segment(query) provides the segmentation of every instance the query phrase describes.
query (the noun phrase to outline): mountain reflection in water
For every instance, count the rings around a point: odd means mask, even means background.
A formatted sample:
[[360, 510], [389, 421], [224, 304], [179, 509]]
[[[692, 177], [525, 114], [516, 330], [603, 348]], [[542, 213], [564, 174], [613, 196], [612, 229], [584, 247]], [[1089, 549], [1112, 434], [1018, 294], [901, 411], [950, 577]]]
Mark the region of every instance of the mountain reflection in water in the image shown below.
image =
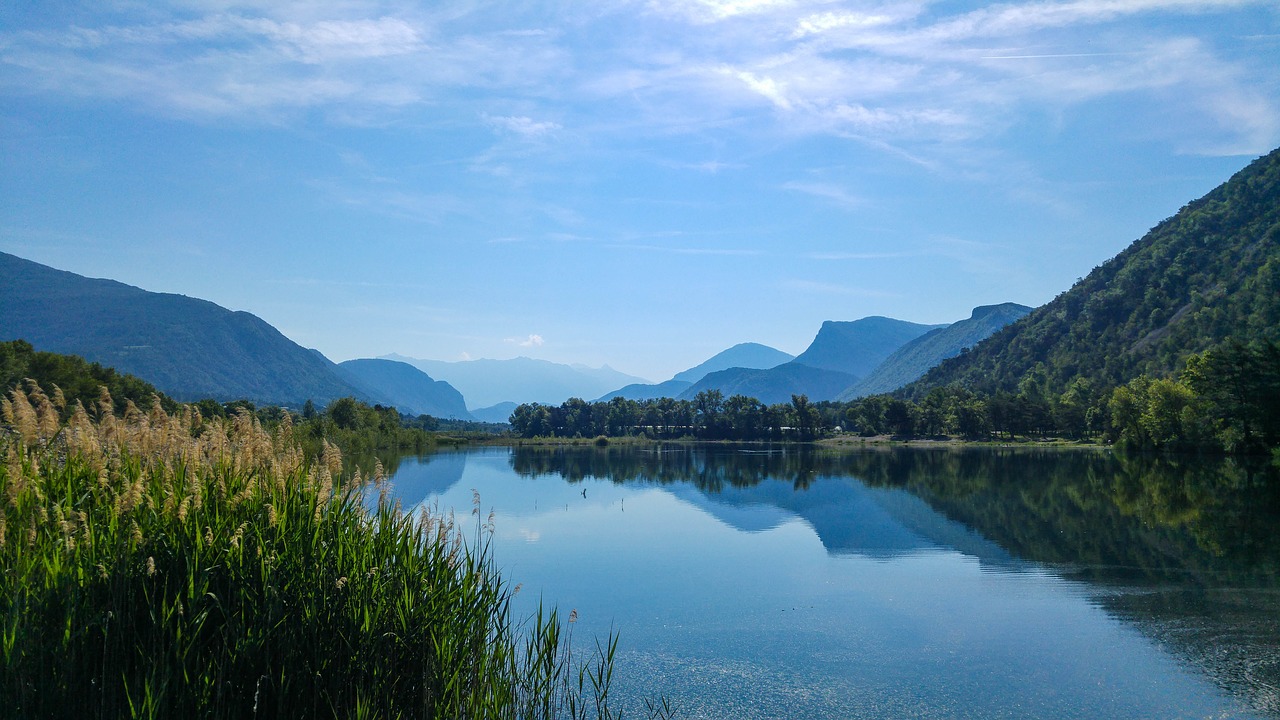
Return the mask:
[[[659, 488], [727, 526], [749, 534], [769, 531], [799, 519], [812, 528], [829, 555], [886, 560], [931, 551], [952, 551], [976, 559], [987, 573], [1049, 572], [1082, 585], [1089, 600], [1174, 654], [1254, 712], [1280, 718], [1280, 481], [1273, 466], [1223, 459], [1129, 457], [1104, 451], [970, 448], [877, 448], [847, 452], [804, 446], [669, 445], [656, 447], [514, 447], [507, 457], [511, 470], [522, 478], [558, 477], [574, 485], [591, 481]], [[397, 494], [407, 506], [444, 493], [463, 478], [467, 452], [433, 454], [395, 479]]]

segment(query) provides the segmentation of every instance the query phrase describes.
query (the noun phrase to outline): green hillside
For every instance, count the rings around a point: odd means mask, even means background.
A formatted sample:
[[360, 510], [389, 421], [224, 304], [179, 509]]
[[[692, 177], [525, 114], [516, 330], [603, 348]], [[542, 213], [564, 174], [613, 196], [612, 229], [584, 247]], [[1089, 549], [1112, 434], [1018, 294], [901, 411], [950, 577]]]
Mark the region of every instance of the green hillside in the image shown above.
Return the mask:
[[905, 391], [908, 396], [919, 397], [931, 387], [959, 384], [981, 392], [1015, 391], [1024, 378], [1034, 376], [1044, 390], [1060, 394], [1078, 377], [1103, 387], [1121, 385], [1141, 375], [1161, 377], [1180, 372], [1189, 356], [1230, 341], [1280, 341], [1280, 153], [1279, 149], [1259, 159], [1202, 198], [1191, 203], [1049, 303], [991, 336], [971, 351], [943, 363]]

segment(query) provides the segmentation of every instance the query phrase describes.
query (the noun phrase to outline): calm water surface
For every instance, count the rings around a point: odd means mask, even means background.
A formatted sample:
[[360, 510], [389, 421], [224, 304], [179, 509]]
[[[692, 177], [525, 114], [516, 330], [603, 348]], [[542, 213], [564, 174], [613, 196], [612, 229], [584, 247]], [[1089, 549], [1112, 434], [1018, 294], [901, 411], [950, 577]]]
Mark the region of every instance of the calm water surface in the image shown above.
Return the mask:
[[799, 449], [670, 446], [644, 449], [491, 448], [402, 459], [392, 479], [405, 506], [431, 505], [469, 517], [477, 491], [484, 515], [495, 512], [494, 556], [509, 580], [522, 585], [516, 604], [527, 614], [541, 600], [578, 613], [574, 640], [587, 647], [612, 630], [620, 635], [614, 690], [627, 714], [637, 715], [644, 698], [664, 693], [685, 718], [1280, 718], [1280, 590], [1276, 480], [1263, 472], [1236, 465], [1120, 459], [1107, 453], [979, 450], [905, 450], [840, 453]]

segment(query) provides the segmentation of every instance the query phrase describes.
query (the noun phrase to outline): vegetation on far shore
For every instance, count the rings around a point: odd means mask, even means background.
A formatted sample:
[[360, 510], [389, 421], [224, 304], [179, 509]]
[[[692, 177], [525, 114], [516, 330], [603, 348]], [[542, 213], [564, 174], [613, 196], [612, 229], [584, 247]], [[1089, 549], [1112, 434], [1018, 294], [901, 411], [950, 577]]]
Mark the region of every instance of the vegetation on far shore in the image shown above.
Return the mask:
[[720, 391], [703, 391], [690, 401], [669, 399], [636, 401], [621, 398], [592, 403], [573, 398], [558, 406], [523, 404], [512, 414], [512, 432], [523, 438], [612, 438], [636, 436], [657, 439], [812, 441], [841, 433], [906, 440], [936, 438], [980, 442], [1011, 442], [1017, 440], [1096, 442], [1137, 449], [1263, 455], [1280, 447], [1280, 344], [1258, 342], [1249, 345], [1231, 342], [1187, 359], [1186, 369], [1175, 377], [1152, 378], [1144, 375], [1118, 387], [1103, 387], [1079, 378], [1060, 394], [1050, 391], [1043, 371], [1029, 373], [1015, 393], [999, 392], [989, 395], [954, 386], [935, 388], [917, 400], [896, 395], [877, 395], [846, 402], [813, 402], [798, 394], [790, 402], [767, 406], [753, 398], [737, 395], [726, 399]]
[[476, 516], [470, 542], [453, 516], [406, 516], [377, 492], [381, 471], [366, 479], [343, 474], [339, 449], [323, 440], [317, 458], [303, 452], [302, 431], [286, 413], [271, 430], [244, 408], [229, 418], [205, 416], [193, 405], [169, 412], [158, 396], [145, 412], [129, 400], [121, 414], [105, 388], [90, 408], [30, 382], [0, 400], [0, 679], [0, 706], [20, 717], [398, 717], [553, 718], [612, 717], [608, 693], [616, 639], [599, 642], [597, 655], [584, 663], [572, 656], [568, 624], [553, 610], [525, 619], [511, 616], [512, 587], [496, 572], [486, 546], [492, 521]]

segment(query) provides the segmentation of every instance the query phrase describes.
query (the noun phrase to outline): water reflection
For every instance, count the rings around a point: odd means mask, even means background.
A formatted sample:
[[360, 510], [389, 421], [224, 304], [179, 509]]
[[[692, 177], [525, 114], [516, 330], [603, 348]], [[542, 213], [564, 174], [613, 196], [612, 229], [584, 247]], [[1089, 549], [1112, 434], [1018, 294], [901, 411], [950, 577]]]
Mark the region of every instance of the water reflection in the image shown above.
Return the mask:
[[[688, 484], [713, 503], [734, 506], [762, 504], [789, 511], [810, 520], [830, 552], [876, 551], [877, 546], [911, 551], [923, 546], [951, 547], [966, 553], [965, 545], [975, 538], [986, 538], [1004, 550], [994, 554], [1061, 566], [1079, 579], [1136, 581], [1144, 577], [1154, 581], [1202, 575], [1206, 584], [1262, 583], [1275, 587], [1280, 564], [1280, 485], [1275, 466], [1226, 458], [1178, 458], [1120, 455], [1102, 451], [963, 448], [887, 448], [843, 453], [803, 445], [768, 449], [685, 445], [652, 449], [516, 447], [509, 456], [512, 469], [523, 477], [555, 475], [575, 484], [591, 477], [617, 483]], [[849, 537], [862, 530], [851, 527], [874, 515], [868, 505], [893, 518], [892, 526], [915, 537]], [[990, 551], [984, 547], [967, 552], [981, 558]], [[877, 489], [902, 490], [896, 493], [876, 493]]]
[[[1104, 452], [1009, 449], [869, 449], [845, 453], [809, 447], [671, 446], [648, 448], [516, 447], [505, 458], [510, 470], [526, 481], [549, 478], [582, 485], [603, 480], [620, 488], [657, 488], [729, 528], [748, 534], [782, 532], [799, 522], [813, 530], [829, 557], [937, 564], [928, 553], [959, 553], [978, 562], [988, 575], [1049, 572], [1079, 585], [1092, 604], [1143, 633], [1256, 712], [1280, 718], [1280, 518], [1280, 481], [1273, 466], [1226, 460], [1126, 457]], [[431, 456], [396, 478], [398, 494], [407, 505], [448, 492], [462, 480], [470, 454], [449, 453]], [[863, 656], [844, 656], [846, 664]], [[1058, 681], [1047, 676], [1044, 688]]]

